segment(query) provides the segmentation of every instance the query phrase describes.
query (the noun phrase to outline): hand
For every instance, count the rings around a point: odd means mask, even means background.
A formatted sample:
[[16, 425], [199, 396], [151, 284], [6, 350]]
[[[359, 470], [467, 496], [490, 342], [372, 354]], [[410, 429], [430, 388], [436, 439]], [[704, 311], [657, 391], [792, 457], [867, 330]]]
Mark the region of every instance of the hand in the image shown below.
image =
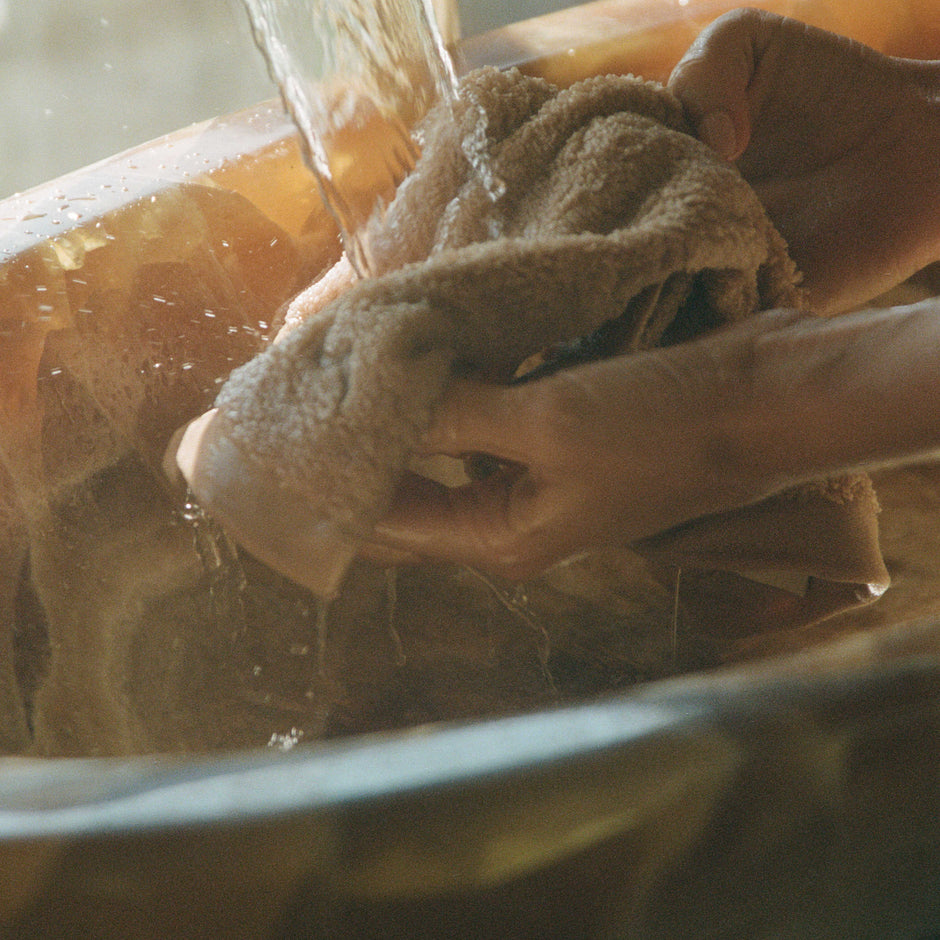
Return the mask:
[[452, 489], [413, 476], [404, 481], [392, 510], [375, 531], [375, 537], [385, 548], [480, 567], [511, 578], [524, 578], [585, 550], [624, 545], [695, 517], [748, 502], [777, 484], [762, 478], [755, 489], [749, 475], [752, 461], [746, 451], [738, 449], [725, 421], [734, 422], [747, 400], [747, 366], [755, 338], [805, 318], [790, 311], [776, 311], [695, 342], [570, 368], [533, 382], [514, 386], [458, 382], [442, 405], [423, 445], [426, 452], [459, 456], [479, 452], [497, 457], [502, 467], [483, 479]]
[[775, 310], [688, 343], [576, 367], [518, 387], [460, 383], [442, 405], [424, 444], [427, 451], [457, 455], [483, 451], [504, 461], [505, 469], [455, 490], [417, 479], [407, 479], [390, 514], [375, 531], [377, 542], [399, 554], [465, 563], [513, 578], [524, 578], [580, 552], [633, 542], [710, 513], [736, 509], [800, 483], [844, 472], [937, 456], [940, 439], [940, 301], [933, 299], [909, 307], [864, 311], [830, 320]]
[[680, 99], [701, 138], [727, 159], [736, 159], [743, 175], [754, 187], [803, 272], [811, 303], [820, 312], [836, 312], [871, 299], [940, 257], [940, 62], [917, 62], [886, 57], [849, 40], [769, 13], [746, 8], [724, 15], [703, 32], [671, 74], [669, 86]]

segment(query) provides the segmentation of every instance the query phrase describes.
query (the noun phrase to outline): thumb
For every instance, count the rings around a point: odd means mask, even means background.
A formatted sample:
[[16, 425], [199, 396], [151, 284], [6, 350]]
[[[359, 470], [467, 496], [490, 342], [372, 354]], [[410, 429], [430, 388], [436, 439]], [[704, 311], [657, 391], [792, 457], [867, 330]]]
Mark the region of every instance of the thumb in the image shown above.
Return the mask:
[[528, 430], [530, 422], [525, 404], [530, 390], [523, 386], [505, 386], [469, 380], [458, 380], [453, 383], [444, 399], [437, 407], [430, 427], [425, 434], [419, 448], [422, 454], [443, 454], [458, 457], [477, 452], [519, 463], [527, 463], [531, 456]]
[[702, 32], [673, 70], [667, 85], [680, 101], [699, 138], [727, 161], [735, 160], [744, 152], [750, 140], [752, 125], [748, 96], [748, 89], [759, 62], [759, 50], [766, 42], [766, 34], [769, 24], [763, 14], [755, 10], [745, 8], [720, 17]]

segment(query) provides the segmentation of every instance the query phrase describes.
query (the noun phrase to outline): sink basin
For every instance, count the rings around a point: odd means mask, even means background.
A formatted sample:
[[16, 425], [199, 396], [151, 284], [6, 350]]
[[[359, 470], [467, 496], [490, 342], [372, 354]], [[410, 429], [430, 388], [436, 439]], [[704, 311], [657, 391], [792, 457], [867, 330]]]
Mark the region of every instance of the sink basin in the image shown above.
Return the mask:
[[[928, 464], [879, 475], [882, 547], [894, 584], [878, 604], [799, 631], [766, 631], [723, 644], [669, 643], [673, 597], [646, 581], [614, 602], [597, 579], [578, 586], [605, 598], [589, 617], [557, 582], [526, 598], [461, 571], [392, 572], [362, 565], [333, 615], [234, 550], [166, 481], [161, 462], [172, 431], [209, 407], [223, 377], [267, 343], [282, 304], [338, 257], [337, 232], [302, 161], [292, 127], [278, 104], [264, 103], [149, 143], [0, 203], [0, 622], [6, 623], [0, 696], [0, 922], [4, 936], [163, 937], [923, 937], [940, 930], [940, 789], [936, 756], [940, 749], [940, 468]], [[462, 65], [516, 65], [560, 83], [612, 69], [663, 79], [699, 28], [732, 4], [602, 0], [468, 40], [459, 49]], [[851, 5], [808, 1], [765, 4], [904, 55], [940, 55], [940, 32], [931, 3]], [[903, 287], [913, 296], [940, 295], [936, 270]], [[542, 610], [560, 600], [577, 632], [547, 624]]]

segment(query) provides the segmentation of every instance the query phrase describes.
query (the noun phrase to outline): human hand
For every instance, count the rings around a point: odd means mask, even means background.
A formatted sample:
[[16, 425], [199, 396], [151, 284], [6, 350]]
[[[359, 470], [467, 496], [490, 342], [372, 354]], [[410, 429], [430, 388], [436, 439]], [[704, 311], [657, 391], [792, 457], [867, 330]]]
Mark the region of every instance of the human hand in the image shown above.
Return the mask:
[[940, 346], [940, 302], [934, 299], [907, 307], [870, 310], [830, 319], [774, 310], [687, 343], [587, 364], [518, 387], [460, 383], [445, 400], [425, 440], [425, 450], [457, 456], [482, 451], [505, 461], [505, 469], [456, 490], [412, 478], [405, 482], [390, 513], [375, 531], [376, 542], [399, 555], [452, 561], [523, 579], [571, 556], [590, 550], [627, 545], [705, 515], [739, 508], [801, 483], [842, 473], [937, 457], [940, 399], [937, 363]]
[[804, 274], [810, 302], [820, 312], [836, 312], [865, 302], [940, 257], [940, 64], [886, 57], [847, 39], [762, 11], [744, 8], [721, 17], [702, 33], [673, 71], [668, 85], [682, 102], [700, 137], [728, 160], [733, 159], [755, 189]]
[[569, 368], [529, 383], [507, 386], [469, 382], [457, 383], [439, 410], [424, 443], [424, 452], [461, 456], [479, 452], [497, 457], [502, 466], [491, 475], [454, 489], [412, 476], [401, 485], [393, 510], [375, 530], [375, 540], [382, 549], [471, 565], [512, 578], [524, 578], [580, 552], [630, 543], [701, 515], [744, 504], [778, 487], [776, 479], [751, 477], [752, 460], [731, 430], [748, 401], [748, 364], [756, 338], [805, 318], [792, 311], [775, 311], [693, 342]]

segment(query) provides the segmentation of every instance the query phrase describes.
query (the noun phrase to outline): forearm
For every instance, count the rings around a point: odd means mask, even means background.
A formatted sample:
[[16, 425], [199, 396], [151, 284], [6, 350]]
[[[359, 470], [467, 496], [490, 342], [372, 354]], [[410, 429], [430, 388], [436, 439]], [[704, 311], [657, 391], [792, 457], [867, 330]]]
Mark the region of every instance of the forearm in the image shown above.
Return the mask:
[[[831, 219], [832, 231], [836, 233], [834, 249], [872, 271], [872, 279], [867, 296], [846, 297], [850, 303], [858, 304], [901, 282], [928, 265], [940, 260], [940, 61], [928, 62], [903, 61], [896, 78], [900, 87], [894, 98], [894, 105], [873, 134], [876, 139], [881, 135], [882, 143], [874, 149], [871, 162], [862, 168], [861, 185], [852, 210], [845, 216]], [[853, 258], [859, 244], [865, 246], [864, 232], [871, 233], [869, 246], [862, 248], [872, 256]], [[826, 215], [827, 206], [806, 207]]]
[[830, 320], [807, 320], [761, 334], [734, 353], [733, 403], [722, 415], [704, 448], [716, 463], [722, 463], [729, 482], [746, 501], [813, 478], [852, 469], [868, 469], [940, 455], [940, 300], [934, 299], [909, 307], [867, 311]]
[[925, 187], [925, 197], [926, 215], [924, 238], [925, 251], [921, 266], [940, 262], [940, 60], [917, 63], [912, 64], [919, 75], [925, 96], [928, 131], [926, 135], [925, 156], [925, 167], [928, 177]]

